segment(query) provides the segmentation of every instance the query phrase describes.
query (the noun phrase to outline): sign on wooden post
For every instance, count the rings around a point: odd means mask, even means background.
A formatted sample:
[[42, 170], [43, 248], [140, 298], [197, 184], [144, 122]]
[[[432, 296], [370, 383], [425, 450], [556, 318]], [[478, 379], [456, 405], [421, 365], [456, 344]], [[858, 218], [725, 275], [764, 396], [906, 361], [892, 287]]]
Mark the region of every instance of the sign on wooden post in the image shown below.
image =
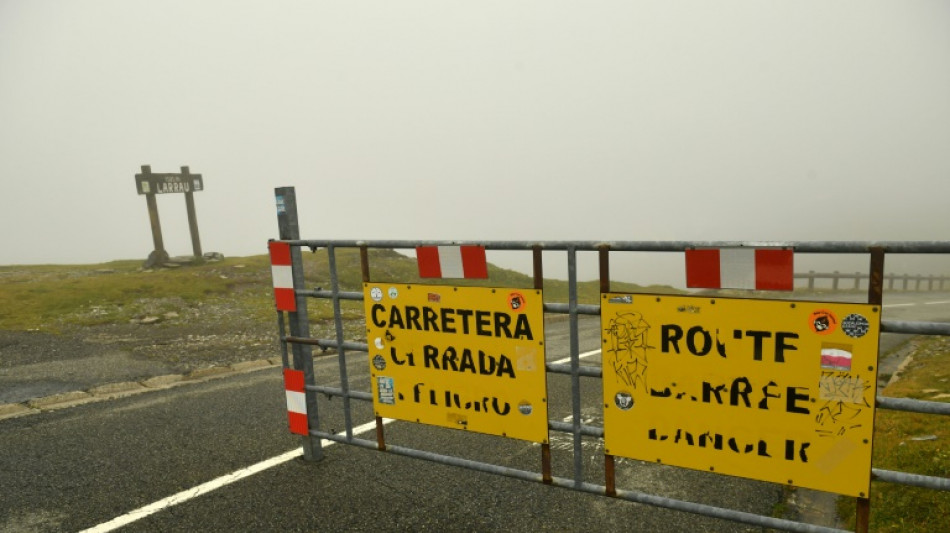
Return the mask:
[[150, 254], [147, 264], [159, 264], [168, 260], [169, 256], [164, 248], [161, 227], [155, 194], [184, 193], [194, 256], [201, 257], [202, 253], [197, 223], [193, 192], [203, 190], [203, 177], [199, 174], [191, 174], [188, 166], [181, 166], [181, 173], [152, 173], [149, 165], [143, 165], [141, 174], [135, 174], [137, 191], [139, 195], [145, 195], [148, 207], [153, 239], [154, 251]]

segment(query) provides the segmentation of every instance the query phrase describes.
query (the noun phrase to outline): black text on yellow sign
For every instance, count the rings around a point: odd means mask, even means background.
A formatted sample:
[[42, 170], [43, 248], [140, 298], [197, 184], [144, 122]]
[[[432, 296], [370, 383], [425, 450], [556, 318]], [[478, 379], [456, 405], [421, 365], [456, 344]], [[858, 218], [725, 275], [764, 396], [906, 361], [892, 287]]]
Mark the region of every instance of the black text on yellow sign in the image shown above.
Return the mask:
[[378, 416], [496, 435], [546, 444], [548, 423], [543, 320], [543, 303], [541, 290], [524, 289], [364, 283], [364, 295], [374, 407]]
[[602, 298], [603, 376], [605, 414], [605, 446], [608, 454], [855, 496], [867, 496], [869, 488], [881, 309], [873, 305], [628, 294], [603, 294]]

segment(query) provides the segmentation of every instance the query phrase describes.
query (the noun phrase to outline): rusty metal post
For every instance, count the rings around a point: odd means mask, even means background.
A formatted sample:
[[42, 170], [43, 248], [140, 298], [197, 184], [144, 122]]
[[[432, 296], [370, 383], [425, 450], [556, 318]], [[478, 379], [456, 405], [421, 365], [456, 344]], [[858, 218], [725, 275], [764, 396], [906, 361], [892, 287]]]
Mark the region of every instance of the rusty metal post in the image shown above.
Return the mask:
[[[369, 260], [368, 253], [368, 247], [365, 245], [359, 247], [361, 275], [363, 283], [368, 283], [371, 281]], [[383, 418], [377, 415], [375, 418], [376, 429], [377, 449], [380, 451], [386, 451], [386, 445]]]
[[186, 208], [193, 249], [194, 258], [202, 258], [202, 252], [196, 217], [196, 212], [193, 194], [193, 186], [188, 166], [182, 166], [181, 171], [183, 178], [188, 185], [185, 194]]
[[[598, 246], [600, 293], [609, 293], [610, 291], [609, 247], [605, 245]], [[613, 454], [605, 453], [604, 457], [605, 461], [605, 494], [612, 497], [616, 497], [616, 483], [615, 460]]]
[[368, 247], [364, 245], [359, 247], [360, 253], [360, 260], [362, 281], [366, 283], [370, 282], [370, 271], [368, 253]]
[[[882, 312], [883, 300], [884, 268], [885, 252], [883, 248], [879, 247], [870, 248], [870, 270], [868, 296], [868, 303], [872, 305], [878, 306], [878, 311]], [[869, 529], [870, 515], [870, 493], [862, 497], [858, 497], [856, 503], [856, 533], [868, 533]], [[873, 440], [871, 444], [873, 448]]]

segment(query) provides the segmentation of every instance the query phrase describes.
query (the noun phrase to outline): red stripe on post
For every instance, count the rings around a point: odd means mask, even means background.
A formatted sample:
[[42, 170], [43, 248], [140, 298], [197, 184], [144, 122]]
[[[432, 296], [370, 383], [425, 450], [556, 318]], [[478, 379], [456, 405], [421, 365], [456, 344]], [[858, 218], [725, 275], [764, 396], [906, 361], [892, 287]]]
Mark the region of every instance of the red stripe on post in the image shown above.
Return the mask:
[[296, 302], [296, 297], [294, 289], [282, 288], [275, 288], [274, 290], [275, 302], [277, 310], [282, 311], [295, 312], [297, 311]]
[[790, 291], [794, 289], [793, 256], [793, 251], [784, 249], [755, 249], [756, 290], [773, 290]]
[[464, 277], [468, 279], [487, 279], [488, 277], [486, 253], [484, 246], [460, 246], [462, 258]]
[[272, 265], [286, 266], [292, 265], [291, 258], [290, 244], [272, 241], [268, 243]]
[[290, 432], [295, 434], [304, 435], [304, 436], [309, 435], [309, 429], [307, 415], [302, 413], [288, 412], [288, 416]]
[[438, 247], [434, 246], [417, 246], [416, 251], [420, 278], [442, 278]]
[[721, 283], [720, 256], [718, 249], [704, 249], [700, 250], [686, 250], [686, 286], [689, 288], [720, 288]]
[[304, 392], [305, 380], [303, 371], [286, 368], [283, 371], [285, 386], [285, 390], [296, 392]]

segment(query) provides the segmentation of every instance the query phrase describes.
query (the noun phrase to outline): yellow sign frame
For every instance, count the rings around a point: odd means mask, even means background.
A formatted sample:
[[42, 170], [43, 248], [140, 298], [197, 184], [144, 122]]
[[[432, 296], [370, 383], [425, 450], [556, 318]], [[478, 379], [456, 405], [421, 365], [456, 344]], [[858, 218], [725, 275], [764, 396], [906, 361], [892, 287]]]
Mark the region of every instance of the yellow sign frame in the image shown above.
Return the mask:
[[363, 283], [373, 402], [377, 416], [495, 435], [540, 443], [548, 443], [548, 420], [542, 291], [533, 289], [495, 288], [383, 283]]
[[881, 307], [862, 304], [613, 293], [604, 293], [601, 304], [605, 446], [606, 454], [861, 497], [869, 495]]

